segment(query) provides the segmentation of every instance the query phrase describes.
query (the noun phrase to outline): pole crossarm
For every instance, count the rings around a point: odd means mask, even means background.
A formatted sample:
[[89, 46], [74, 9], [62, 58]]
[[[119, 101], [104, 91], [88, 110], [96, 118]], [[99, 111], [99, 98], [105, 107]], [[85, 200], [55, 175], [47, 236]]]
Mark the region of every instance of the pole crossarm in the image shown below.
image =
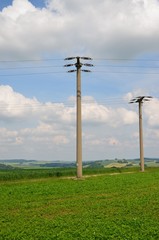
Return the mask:
[[152, 100], [152, 96], [138, 96], [138, 97], [131, 99], [129, 103], [137, 103], [141, 102], [142, 103], [146, 101], [150, 101], [151, 98]]
[[[92, 67], [95, 65], [88, 63], [81, 63], [80, 59], [81, 61], [81, 59], [84, 60], [92, 60], [92, 58], [88, 57], [80, 57], [76, 56], [78, 57], [69, 57], [64, 59], [65, 61], [68, 60], [72, 60], [76, 59], [76, 63], [69, 64], [65, 64], [64, 67], [70, 67], [75, 66], [76, 68], [76, 70], [69, 70], [68, 73], [74, 72], [81, 68], [83, 67], [81, 66]], [[87, 69], [83, 69], [80, 71], [87, 72], [91, 72], [91, 71]]]
[[89, 67], [93, 67], [93, 64], [85, 63], [81, 63], [80, 59], [85, 60], [92, 60], [91, 58], [87, 57], [81, 57], [77, 56], [79, 57], [69, 57], [64, 59], [67, 60], [72, 60], [76, 59], [76, 63], [63, 65], [65, 66], [63, 67], [70, 67], [75, 66], [75, 69], [72, 69], [68, 71], [69, 73], [76, 72], [77, 72], [76, 78], [76, 84], [77, 88], [76, 93], [76, 131], [76, 158], [77, 174], [77, 178], [82, 178], [82, 123], [81, 104], [81, 71], [86, 72], [90, 72], [90, 70], [86, 69], [80, 69], [84, 66]]

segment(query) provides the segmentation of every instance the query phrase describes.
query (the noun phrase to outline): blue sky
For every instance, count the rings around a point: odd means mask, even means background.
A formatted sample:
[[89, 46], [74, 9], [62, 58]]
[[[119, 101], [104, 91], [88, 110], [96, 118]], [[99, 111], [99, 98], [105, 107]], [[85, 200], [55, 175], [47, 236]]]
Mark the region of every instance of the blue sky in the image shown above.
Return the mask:
[[[35, 7], [42, 8], [46, 6], [45, 2], [47, 1], [44, 0], [32, 0], [30, 1]], [[2, 9], [11, 5], [12, 5], [13, 1], [14, 0], [1, 0], [0, 3], [0, 7], [1, 11]]]
[[159, 117], [157, 113], [159, 105], [159, 84], [158, 80], [159, 70], [159, 49], [158, 45], [159, 35], [158, 31], [159, 15], [159, 4], [157, 0], [150, 1], [144, 0], [131, 0], [113, 1], [103, 0], [98, 1], [92, 0], [76, 2], [72, 0], [53, 0], [43, 1], [16, 0], [12, 1], [0, 1], [0, 60], [0, 110], [0, 150], [2, 159], [15, 158], [20, 158], [46, 160], [75, 160], [75, 144], [76, 140], [75, 127], [75, 115], [76, 73], [67, 73], [68, 68], [62, 67], [69, 62], [63, 59], [70, 56], [85, 56], [92, 57], [93, 61], [87, 61], [94, 65], [89, 73], [82, 73], [83, 151], [83, 159], [87, 160], [111, 158], [133, 158], [139, 156], [138, 130], [138, 106], [128, 104], [131, 98], [142, 95], [153, 95], [153, 101], [144, 104], [143, 110], [144, 120], [144, 144], [146, 157], [158, 157], [159, 124]]

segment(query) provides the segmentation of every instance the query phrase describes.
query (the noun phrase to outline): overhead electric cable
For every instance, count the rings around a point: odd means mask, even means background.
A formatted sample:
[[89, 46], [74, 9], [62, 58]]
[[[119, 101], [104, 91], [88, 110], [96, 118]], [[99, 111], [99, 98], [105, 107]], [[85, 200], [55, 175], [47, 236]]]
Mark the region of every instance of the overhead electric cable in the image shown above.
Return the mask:
[[63, 59], [57, 59], [59, 58], [56, 59], [53, 58], [49, 59], [31, 59], [17, 60], [0, 60], [1, 63], [10, 63], [21, 62], [19, 63], [24, 62], [38, 62], [53, 61], [63, 61]]
[[142, 62], [152, 62], [150, 61], [155, 62], [159, 62], [159, 59], [136, 59], [132, 58], [134, 59], [126, 58], [96, 58], [93, 60], [98, 61], [128, 61], [132, 62], [133, 61], [140, 62], [144, 61]]
[[12, 74], [6, 74], [0, 75], [0, 77], [10, 77], [14, 76], [12, 77], [17, 76], [21, 76], [34, 75], [38, 75], [53, 74], [58, 74], [56, 73], [60, 74], [58, 73], [63, 74], [65, 73], [66, 74], [65, 72], [40, 72], [38, 73], [26, 73]]
[[159, 66], [137, 66], [125, 65], [127, 66], [123, 65], [118, 65], [120, 66], [116, 65], [95, 65], [95, 67], [103, 67], [118, 68], [146, 68], [147, 69], [152, 68], [159, 69]]
[[[63, 61], [63, 58], [43, 58], [39, 59], [24, 59], [10, 60], [12, 59], [8, 60], [2, 59], [1, 58], [0, 63], [6, 63], [27, 62], [38, 62], [53, 61]], [[126, 58], [93, 58], [95, 62], [96, 61], [128, 61], [132, 62], [133, 61], [140, 62], [144, 61], [142, 62], [159, 62], [159, 59], [145, 59], [147, 58], [138, 59], [132, 58], [134, 59]]]
[[149, 74], [147, 75], [155, 74], [159, 74], [159, 72], [122, 72], [114, 71], [116, 72], [110, 71], [91, 71], [93, 72], [106, 73], [111, 74], [109, 73], [114, 74]]
[[0, 68], [0, 70], [10, 70], [25, 69], [32, 69], [37, 68], [35, 69], [40, 68], [40, 69], [45, 68], [57, 68], [55, 67], [59, 68], [63, 68], [60, 66], [55, 66], [49, 65], [51, 66], [25, 66], [21, 67], [23, 66], [17, 67], [10, 67]]

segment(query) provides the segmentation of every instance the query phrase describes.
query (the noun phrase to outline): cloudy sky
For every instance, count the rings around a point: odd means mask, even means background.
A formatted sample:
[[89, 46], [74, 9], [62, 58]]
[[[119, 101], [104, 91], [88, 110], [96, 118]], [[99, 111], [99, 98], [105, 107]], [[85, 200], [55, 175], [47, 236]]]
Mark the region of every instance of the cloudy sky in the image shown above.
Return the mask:
[[81, 60], [94, 65], [89, 73], [82, 73], [82, 80], [83, 160], [89, 160], [113, 158], [134, 158], [139, 157], [138, 104], [128, 104], [132, 98], [145, 95], [153, 96], [152, 100], [143, 104], [144, 151], [146, 157], [159, 157], [158, 143], [159, 139], [159, 29], [159, 0], [82, 0], [78, 1], [68, 0], [0, 0], [0, 138], [0, 159], [21, 158], [43, 160], [56, 160], [75, 161], [76, 143], [76, 106], [75, 102], [76, 88], [76, 73], [66, 73], [69, 69], [63, 68], [64, 64], [72, 63], [76, 61], [66, 62], [64, 58], [72, 56], [85, 56], [92, 57], [92, 61]]

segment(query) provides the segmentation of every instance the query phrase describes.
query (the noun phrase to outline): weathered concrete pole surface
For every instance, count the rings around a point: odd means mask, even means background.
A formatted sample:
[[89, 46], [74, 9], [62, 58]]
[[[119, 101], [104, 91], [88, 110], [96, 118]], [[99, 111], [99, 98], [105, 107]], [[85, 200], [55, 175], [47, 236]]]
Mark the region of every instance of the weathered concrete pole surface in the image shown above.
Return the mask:
[[144, 156], [143, 141], [143, 133], [142, 118], [142, 101], [139, 101], [139, 136], [140, 152], [140, 169], [143, 173], [144, 171]]
[[81, 66], [82, 66], [80, 62], [80, 57], [77, 57], [77, 61], [76, 65], [77, 71], [77, 96], [76, 94], [77, 99], [76, 104], [77, 104], [76, 109], [76, 122], [77, 120], [76, 128], [76, 132], [77, 136], [76, 141], [76, 155], [77, 173], [77, 178], [82, 178], [82, 121], [81, 104]]

